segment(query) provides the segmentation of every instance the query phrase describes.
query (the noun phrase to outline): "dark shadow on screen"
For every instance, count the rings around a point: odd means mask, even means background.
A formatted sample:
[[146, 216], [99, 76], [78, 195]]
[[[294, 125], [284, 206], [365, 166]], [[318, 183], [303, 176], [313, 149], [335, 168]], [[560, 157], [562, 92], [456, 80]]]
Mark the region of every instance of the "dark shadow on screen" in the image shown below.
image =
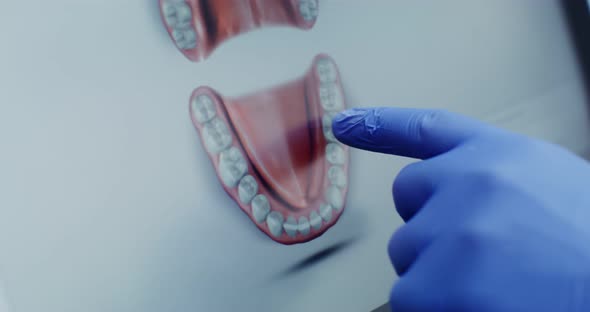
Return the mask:
[[331, 257], [349, 247], [358, 240], [355, 238], [351, 238], [335, 244], [317, 252], [299, 261], [278, 274], [275, 278], [280, 279], [285, 278], [298, 273], [311, 267]]
[[376, 309], [370, 312], [392, 312], [391, 308], [390, 307], [389, 303], [387, 303], [383, 305]]

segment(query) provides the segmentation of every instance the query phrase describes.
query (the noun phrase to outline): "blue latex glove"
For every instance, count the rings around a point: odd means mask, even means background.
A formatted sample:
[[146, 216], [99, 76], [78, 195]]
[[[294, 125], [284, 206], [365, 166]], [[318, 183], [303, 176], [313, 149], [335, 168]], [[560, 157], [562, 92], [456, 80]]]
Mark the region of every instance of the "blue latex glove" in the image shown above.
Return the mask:
[[333, 132], [340, 141], [351, 146], [372, 151], [423, 159], [408, 166], [399, 173], [393, 185], [393, 195], [397, 210], [406, 223], [393, 236], [389, 245], [389, 254], [400, 279], [393, 287], [390, 303], [394, 312], [443, 311], [537, 312], [590, 311], [590, 167], [587, 162], [556, 146], [495, 128], [462, 116], [442, 111], [384, 108], [348, 110], [336, 116], [333, 123]]

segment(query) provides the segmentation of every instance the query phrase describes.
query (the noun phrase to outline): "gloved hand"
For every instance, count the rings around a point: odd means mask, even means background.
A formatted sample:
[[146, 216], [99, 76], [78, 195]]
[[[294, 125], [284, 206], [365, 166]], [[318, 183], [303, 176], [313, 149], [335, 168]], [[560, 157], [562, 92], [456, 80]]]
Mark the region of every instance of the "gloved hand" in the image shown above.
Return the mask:
[[396, 209], [406, 222], [393, 236], [389, 245], [389, 255], [400, 278], [391, 291], [390, 304], [394, 312], [476, 311], [481, 312], [541, 312], [590, 311], [590, 167], [587, 162], [556, 146], [499, 129], [462, 116], [442, 111], [384, 108], [348, 110], [336, 116], [333, 123], [333, 132], [340, 141], [353, 147], [378, 152], [423, 159], [404, 168], [394, 181], [393, 192]]

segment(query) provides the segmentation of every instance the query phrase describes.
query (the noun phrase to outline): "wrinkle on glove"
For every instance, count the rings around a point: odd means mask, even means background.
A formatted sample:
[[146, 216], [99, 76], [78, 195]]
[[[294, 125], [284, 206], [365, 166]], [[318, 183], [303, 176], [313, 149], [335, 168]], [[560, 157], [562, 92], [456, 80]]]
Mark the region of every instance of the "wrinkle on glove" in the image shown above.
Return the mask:
[[437, 110], [419, 110], [400, 108], [391, 108], [377, 107], [375, 108], [355, 108], [344, 111], [335, 116], [333, 120], [333, 132], [337, 139], [350, 146], [370, 151], [422, 159], [431, 157], [449, 150], [460, 142], [464, 141], [470, 137], [491, 130], [489, 126], [469, 119], [465, 117]]

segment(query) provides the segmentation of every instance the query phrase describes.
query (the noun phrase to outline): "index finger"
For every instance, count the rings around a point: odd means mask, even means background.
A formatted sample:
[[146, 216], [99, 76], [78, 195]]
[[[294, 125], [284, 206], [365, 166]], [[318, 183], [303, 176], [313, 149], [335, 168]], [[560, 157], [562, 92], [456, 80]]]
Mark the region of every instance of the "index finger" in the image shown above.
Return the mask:
[[343, 143], [356, 148], [383, 153], [422, 159], [430, 158], [446, 152], [452, 149], [477, 134], [492, 129], [487, 125], [461, 115], [439, 110], [432, 110], [386, 107], [378, 107], [374, 108], [355, 108], [344, 111], [334, 117], [332, 125], [335, 137]]

